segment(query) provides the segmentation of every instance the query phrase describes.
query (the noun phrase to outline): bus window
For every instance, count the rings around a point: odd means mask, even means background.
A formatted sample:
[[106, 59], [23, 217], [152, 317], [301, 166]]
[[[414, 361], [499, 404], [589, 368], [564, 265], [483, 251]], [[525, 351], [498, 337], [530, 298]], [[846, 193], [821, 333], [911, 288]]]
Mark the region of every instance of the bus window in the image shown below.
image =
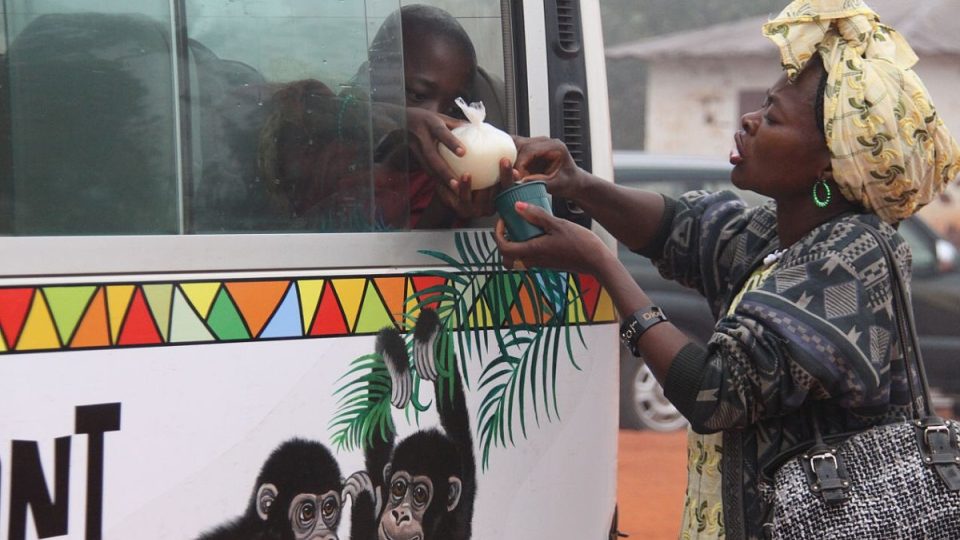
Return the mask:
[[[86, 0], [73, 2], [12, 0], [5, 4], [6, 27], [3, 75], [11, 81], [0, 97], [3, 126], [0, 190], [0, 203], [9, 209], [7, 222], [0, 221], [0, 233], [18, 235], [190, 234], [250, 232], [341, 232], [413, 229], [432, 195], [435, 181], [418, 172], [416, 158], [408, 154], [405, 108], [413, 91], [404, 87], [404, 46], [396, 29], [398, 8], [414, 2], [391, 0], [364, 2], [292, 2], [140, 0], [119, 7], [109, 2]], [[478, 70], [458, 94], [486, 103], [490, 123], [507, 127], [500, 1], [487, 0], [469, 5], [445, 0], [428, 4], [448, 10], [468, 36], [476, 53]]]
[[169, 11], [165, 0], [133, 0], [119, 4], [101, 1], [8, 0], [4, 4], [7, 31], [5, 69], [10, 88], [2, 96], [7, 117], [9, 170], [0, 175], [3, 193], [12, 200], [11, 222], [5, 232], [19, 235], [176, 233], [178, 228], [173, 65], [169, 45]]

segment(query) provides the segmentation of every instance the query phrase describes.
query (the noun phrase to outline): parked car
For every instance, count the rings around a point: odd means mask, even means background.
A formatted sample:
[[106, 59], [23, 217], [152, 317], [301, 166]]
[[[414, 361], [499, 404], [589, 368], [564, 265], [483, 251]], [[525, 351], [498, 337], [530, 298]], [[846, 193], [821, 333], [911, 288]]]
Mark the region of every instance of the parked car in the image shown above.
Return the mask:
[[[912, 303], [928, 380], [941, 405], [953, 406], [955, 415], [960, 416], [960, 271], [957, 251], [952, 244], [941, 238], [919, 218], [913, 217], [902, 222], [898, 232], [910, 243], [913, 255]], [[656, 155], [639, 152], [617, 151], [613, 157], [616, 184], [660, 192], [672, 196], [699, 189], [714, 191], [724, 189], [734, 190], [749, 204], [762, 204], [766, 198], [754, 193], [740, 191], [730, 183], [731, 165], [724, 160], [687, 156]], [[645, 364], [621, 347], [620, 427], [668, 431], [685, 427], [686, 421], [664, 396], [662, 390]], [[714, 321], [706, 302], [696, 291], [662, 278], [649, 260], [633, 253], [621, 245], [618, 253], [626, 267], [655, 303], [661, 306], [675, 324], [697, 342], [705, 343], [712, 333]]]

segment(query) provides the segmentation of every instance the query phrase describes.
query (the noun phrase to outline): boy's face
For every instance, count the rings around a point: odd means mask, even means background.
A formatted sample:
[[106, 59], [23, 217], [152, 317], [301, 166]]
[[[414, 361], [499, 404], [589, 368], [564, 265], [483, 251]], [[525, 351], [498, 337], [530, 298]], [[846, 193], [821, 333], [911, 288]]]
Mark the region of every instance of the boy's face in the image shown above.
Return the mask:
[[457, 97], [468, 98], [476, 67], [472, 59], [457, 45], [442, 37], [412, 32], [404, 37], [404, 65], [406, 96], [406, 105], [453, 116], [461, 116], [454, 102]]

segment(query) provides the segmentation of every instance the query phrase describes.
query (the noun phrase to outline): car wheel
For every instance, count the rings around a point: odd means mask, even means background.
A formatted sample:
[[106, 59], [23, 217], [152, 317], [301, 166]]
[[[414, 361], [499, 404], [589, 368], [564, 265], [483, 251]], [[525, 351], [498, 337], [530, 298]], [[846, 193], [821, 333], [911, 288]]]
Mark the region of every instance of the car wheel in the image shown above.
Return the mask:
[[623, 383], [621, 389], [621, 427], [636, 429], [648, 429], [658, 431], [673, 431], [684, 428], [687, 424], [686, 420], [664, 395], [663, 390], [648, 367], [641, 361], [631, 358], [629, 363], [622, 363], [621, 369], [626, 371], [621, 374]]

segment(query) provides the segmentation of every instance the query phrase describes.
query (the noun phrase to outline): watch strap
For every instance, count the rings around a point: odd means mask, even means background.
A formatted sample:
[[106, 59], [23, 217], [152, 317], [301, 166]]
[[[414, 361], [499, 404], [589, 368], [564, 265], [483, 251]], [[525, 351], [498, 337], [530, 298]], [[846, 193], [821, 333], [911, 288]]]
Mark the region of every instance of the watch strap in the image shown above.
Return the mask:
[[662, 322], [666, 322], [668, 319], [659, 306], [652, 305], [640, 309], [625, 319], [620, 328], [620, 338], [622, 342], [634, 356], [639, 357], [640, 353], [636, 345], [642, 335], [650, 328]]

